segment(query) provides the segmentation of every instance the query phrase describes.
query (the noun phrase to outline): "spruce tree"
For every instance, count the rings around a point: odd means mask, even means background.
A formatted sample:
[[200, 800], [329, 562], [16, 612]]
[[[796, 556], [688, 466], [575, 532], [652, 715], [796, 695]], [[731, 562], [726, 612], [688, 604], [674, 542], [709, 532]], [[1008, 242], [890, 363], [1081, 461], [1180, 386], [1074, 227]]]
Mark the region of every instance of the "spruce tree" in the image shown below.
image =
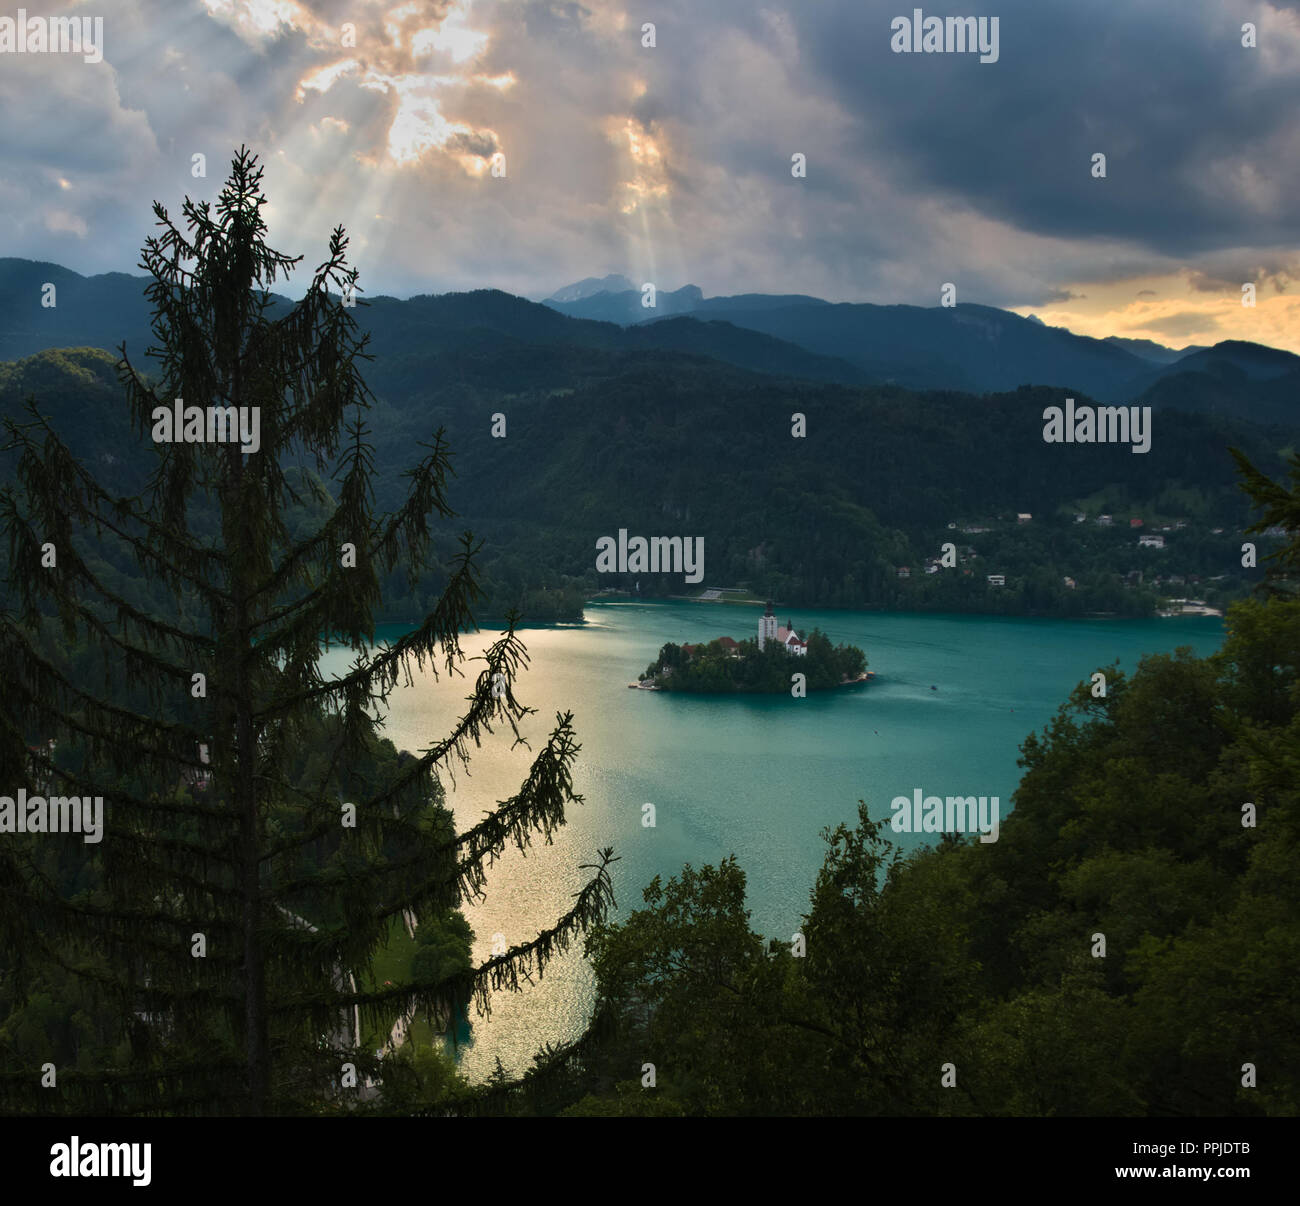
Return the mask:
[[1240, 472], [1242, 488], [1261, 514], [1259, 519], [1246, 530], [1248, 534], [1260, 534], [1277, 525], [1288, 535], [1287, 542], [1279, 549], [1265, 558], [1261, 566], [1265, 571], [1265, 578], [1255, 589], [1266, 596], [1295, 598], [1298, 593], [1295, 580], [1300, 573], [1300, 541], [1295, 538], [1300, 529], [1300, 455], [1292, 450], [1286, 459], [1289, 485], [1274, 481], [1255, 467], [1239, 449], [1230, 450]]
[[[290, 304], [270, 291], [301, 262], [267, 247], [261, 167], [242, 147], [215, 204], [187, 200], [179, 225], [155, 202], [158, 231], [143, 247], [156, 343], [148, 373], [122, 350], [119, 369], [129, 414], [151, 463], [138, 493], [120, 496], [102, 487], [30, 402], [25, 421], [5, 421], [18, 481], [0, 493], [11, 607], [0, 615], [0, 789], [105, 798], [104, 837], [97, 846], [67, 836], [0, 834], [0, 950], [16, 993], [52, 968], [116, 1021], [120, 1043], [93, 1065], [59, 1069], [56, 1090], [42, 1090], [40, 1067], [3, 1066], [5, 1108], [62, 1112], [267, 1114], [333, 1108], [355, 1100], [381, 1069], [373, 1052], [355, 1049], [358, 1030], [410, 1012], [445, 1022], [470, 1001], [485, 1009], [494, 990], [515, 988], [604, 916], [613, 901], [605, 849], [570, 909], [543, 933], [478, 967], [434, 981], [372, 989], [364, 973], [398, 918], [431, 919], [483, 892], [486, 868], [510, 845], [551, 839], [574, 801], [572, 714], [561, 714], [517, 794], [460, 836], [452, 832], [439, 787], [489, 735], [521, 741], [514, 680], [528, 658], [512, 618], [484, 655], [458, 723], [413, 757], [385, 755], [379, 718], [393, 688], [421, 668], [441, 678], [465, 676], [459, 634], [472, 628], [478, 592], [473, 535], [463, 533], [430, 615], [387, 647], [374, 642], [381, 577], [402, 566], [414, 585], [433, 564], [431, 524], [453, 516], [444, 491], [450, 456], [442, 431], [430, 434], [398, 509], [379, 515], [372, 504], [376, 472], [364, 420], [372, 399], [361, 374], [367, 340], [352, 315], [358, 277], [339, 227], [301, 300]], [[261, 443], [156, 441], [155, 415], [180, 401], [185, 408], [259, 408]], [[353, 651], [347, 672], [327, 678], [320, 658], [340, 646]], [[85, 674], [88, 659], [60, 653], [94, 651], [103, 673]], [[67, 859], [91, 860], [88, 875], [66, 875]], [[356, 1066], [357, 1091], [341, 1070]], [[145, 583], [146, 606], [129, 578]]]

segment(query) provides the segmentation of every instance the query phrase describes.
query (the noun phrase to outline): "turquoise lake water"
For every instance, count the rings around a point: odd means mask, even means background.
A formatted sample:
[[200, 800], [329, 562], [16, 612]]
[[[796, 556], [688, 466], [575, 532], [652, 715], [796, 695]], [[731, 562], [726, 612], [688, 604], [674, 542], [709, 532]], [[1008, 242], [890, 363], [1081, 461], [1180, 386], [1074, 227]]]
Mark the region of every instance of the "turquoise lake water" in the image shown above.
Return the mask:
[[[488, 957], [496, 933], [512, 946], [548, 926], [567, 909], [586, 876], [578, 867], [608, 845], [621, 857], [611, 869], [620, 913], [641, 905], [641, 889], [654, 877], [735, 854], [746, 872], [753, 927], [766, 936], [787, 938], [798, 929], [823, 852], [822, 829], [856, 819], [857, 800], [866, 800], [873, 817], [888, 817], [895, 795], [998, 795], [1005, 817], [1020, 774], [1015, 760], [1025, 735], [1046, 725], [1074, 685], [1115, 661], [1132, 671], [1142, 655], [1187, 645], [1203, 656], [1222, 644], [1223, 621], [1210, 617], [1081, 621], [779, 609], [801, 633], [818, 626], [834, 641], [861, 646], [876, 677], [870, 684], [806, 697], [697, 697], [627, 689], [665, 644], [754, 635], [761, 608], [726, 605], [627, 602], [588, 604], [585, 623], [525, 630], [531, 664], [516, 685], [516, 698], [538, 711], [521, 728], [535, 750], [543, 746], [557, 711], [573, 711], [580, 749], [574, 788], [585, 796], [551, 846], [535, 848], [524, 858], [511, 848], [489, 873], [486, 900], [468, 907], [478, 962]], [[550, 964], [543, 980], [521, 994], [499, 994], [489, 1018], [473, 1018], [473, 1041], [462, 1052], [462, 1069], [473, 1079], [488, 1075], [498, 1054], [508, 1071], [523, 1072], [541, 1043], [575, 1038], [587, 1020], [593, 977], [577, 949]], [[480, 663], [467, 663], [468, 680], [425, 677], [393, 693], [387, 733], [399, 748], [424, 749], [459, 717]], [[532, 758], [499, 733], [472, 755], [469, 775], [443, 781], [460, 830], [519, 789]], [[477, 655], [499, 634], [492, 629], [463, 639], [465, 652]], [[331, 653], [323, 669], [340, 673], [348, 657]], [[655, 804], [656, 827], [640, 824], [645, 802]], [[904, 849], [925, 838], [896, 835]]]

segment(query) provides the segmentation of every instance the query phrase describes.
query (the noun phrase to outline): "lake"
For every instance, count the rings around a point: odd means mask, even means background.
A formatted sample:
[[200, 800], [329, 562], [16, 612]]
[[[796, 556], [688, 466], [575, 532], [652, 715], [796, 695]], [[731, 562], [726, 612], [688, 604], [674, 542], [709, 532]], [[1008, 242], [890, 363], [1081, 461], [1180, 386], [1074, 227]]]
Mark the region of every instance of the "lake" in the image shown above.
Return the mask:
[[[553, 846], [534, 848], [525, 859], [512, 847], [489, 873], [486, 900], [465, 910], [475, 932], [475, 961], [484, 962], [498, 933], [508, 945], [527, 940], [562, 914], [588, 875], [578, 867], [608, 845], [621, 857], [611, 868], [620, 914], [642, 905], [641, 890], [652, 878], [736, 855], [746, 873], [753, 928], [765, 936], [787, 939], [798, 929], [824, 849], [823, 828], [856, 820], [857, 800], [867, 801], [872, 817], [889, 817], [892, 798], [911, 794], [999, 796], [1005, 818], [1019, 777], [1018, 749], [1026, 734], [1045, 726], [1074, 685], [1115, 661], [1132, 671], [1142, 655], [1187, 645], [1203, 656], [1221, 646], [1223, 621], [1212, 616], [1133, 620], [1065, 620], [778, 609], [804, 635], [813, 627], [864, 650], [876, 678], [868, 684], [806, 697], [694, 696], [627, 689], [665, 644], [755, 635], [761, 607], [687, 603], [589, 603], [585, 622], [523, 631], [531, 663], [516, 685], [516, 699], [538, 711], [521, 726], [534, 751], [543, 746], [557, 711], [572, 711], [581, 750], [573, 778], [586, 803], [573, 807]], [[524, 993], [497, 995], [490, 1018], [473, 1018], [473, 1041], [461, 1051], [462, 1069], [474, 1080], [488, 1075], [498, 1054], [508, 1071], [522, 1073], [542, 1042], [562, 1042], [582, 1033], [591, 1000], [592, 978], [577, 944]], [[466, 679], [421, 677], [392, 695], [386, 732], [399, 748], [424, 749], [459, 717], [481, 663], [469, 663]], [[443, 779], [459, 830], [517, 791], [532, 759], [527, 749], [509, 750], [508, 731], [472, 754], [469, 774]], [[498, 634], [493, 629], [463, 639], [465, 652], [478, 655]], [[323, 672], [341, 673], [350, 655], [332, 652], [323, 660]], [[642, 804], [655, 804], [656, 826], [642, 827]], [[926, 837], [900, 834], [895, 838], [905, 850]], [[403, 630], [389, 626], [376, 635], [391, 640]]]

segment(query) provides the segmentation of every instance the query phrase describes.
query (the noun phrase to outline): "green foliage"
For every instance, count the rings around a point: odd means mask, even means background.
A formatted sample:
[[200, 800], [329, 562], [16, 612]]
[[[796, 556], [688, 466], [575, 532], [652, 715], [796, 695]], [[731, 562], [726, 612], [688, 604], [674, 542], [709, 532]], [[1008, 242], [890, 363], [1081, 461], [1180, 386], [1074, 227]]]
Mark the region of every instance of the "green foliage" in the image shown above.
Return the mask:
[[716, 639], [689, 652], [674, 643], [664, 644], [656, 661], [650, 664], [641, 679], [653, 679], [662, 690], [701, 693], [789, 693], [792, 673], [804, 673], [808, 690], [829, 689], [860, 678], [868, 664], [862, 650], [845, 644], [834, 646], [818, 628], [807, 637], [807, 654], [797, 657], [772, 641], [760, 652], [756, 639], [741, 640], [733, 651]]
[[454, 1114], [472, 1099], [474, 1089], [459, 1072], [454, 1057], [441, 1042], [433, 1044], [410, 1041], [385, 1056], [379, 1068], [380, 1106], [368, 1110], [361, 1108], [360, 1113], [402, 1114], [417, 1109], [433, 1113]]
[[447, 909], [442, 914], [425, 920], [416, 931], [417, 946], [411, 958], [410, 979], [417, 983], [438, 983], [469, 972], [472, 966], [471, 952], [474, 932], [463, 914], [457, 910]]

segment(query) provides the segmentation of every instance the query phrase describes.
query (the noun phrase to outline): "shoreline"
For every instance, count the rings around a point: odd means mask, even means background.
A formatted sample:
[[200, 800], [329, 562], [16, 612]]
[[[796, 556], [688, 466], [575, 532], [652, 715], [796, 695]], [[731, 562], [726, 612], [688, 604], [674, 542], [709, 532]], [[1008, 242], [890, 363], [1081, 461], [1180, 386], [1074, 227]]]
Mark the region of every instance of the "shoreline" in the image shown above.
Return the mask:
[[[1166, 618], [1223, 619], [1227, 611], [1203, 605], [1199, 609], [1179, 611], [1158, 610], [1138, 615], [1125, 615], [1114, 612], [1092, 612], [1070, 615], [976, 611], [944, 611], [923, 609], [855, 608], [808, 604], [795, 604], [772, 600], [777, 611], [807, 611], [846, 616], [901, 616], [955, 619], [966, 618], [990, 621], [1079, 622], [1113, 621], [1124, 622], [1142, 622]], [[706, 600], [685, 596], [644, 597], [628, 592], [611, 592], [594, 595], [584, 602], [584, 607], [599, 605], [617, 606], [629, 603], [657, 606], [676, 603], [711, 605], [722, 603], [763, 606], [762, 602], [730, 600]], [[549, 627], [567, 624], [576, 625], [580, 621], [558, 621], [520, 626], [527, 627]]]
[[[1089, 613], [1078, 615], [1011, 614], [998, 612], [909, 610], [808, 606], [777, 603], [778, 609], [811, 611], [844, 616], [897, 616], [1013, 622], [1058, 622], [1065, 623], [1142, 622], [1167, 619], [1214, 619], [1223, 621], [1226, 612], [1206, 606], [1200, 609], [1179, 611], [1161, 610], [1145, 615], [1127, 616], [1114, 613]], [[584, 614], [578, 618], [530, 621], [526, 617], [515, 631], [584, 628], [587, 624], [585, 608], [595, 606], [617, 606], [633, 603], [655, 606], [680, 603], [705, 605], [723, 603], [735, 606], [755, 605], [750, 601], [704, 600], [682, 596], [645, 598], [621, 592], [616, 595], [612, 592], [593, 596], [584, 601]], [[421, 621], [414, 619], [385, 619], [376, 622], [376, 643], [381, 642], [378, 629], [389, 628], [409, 631], [418, 627]], [[461, 635], [504, 629], [504, 618], [483, 617], [474, 629], [467, 630]]]
[[[666, 688], [659, 685], [640, 682], [628, 682], [628, 689], [656, 692], [668, 694], [703, 696], [768, 696], [779, 697], [788, 694], [784, 689], [777, 691], [729, 690], [701, 691], [688, 691]], [[830, 688], [809, 688], [809, 694], [823, 694], [846, 687], [861, 686], [877, 677], [876, 672], [868, 671], [856, 678], [843, 680]]]

